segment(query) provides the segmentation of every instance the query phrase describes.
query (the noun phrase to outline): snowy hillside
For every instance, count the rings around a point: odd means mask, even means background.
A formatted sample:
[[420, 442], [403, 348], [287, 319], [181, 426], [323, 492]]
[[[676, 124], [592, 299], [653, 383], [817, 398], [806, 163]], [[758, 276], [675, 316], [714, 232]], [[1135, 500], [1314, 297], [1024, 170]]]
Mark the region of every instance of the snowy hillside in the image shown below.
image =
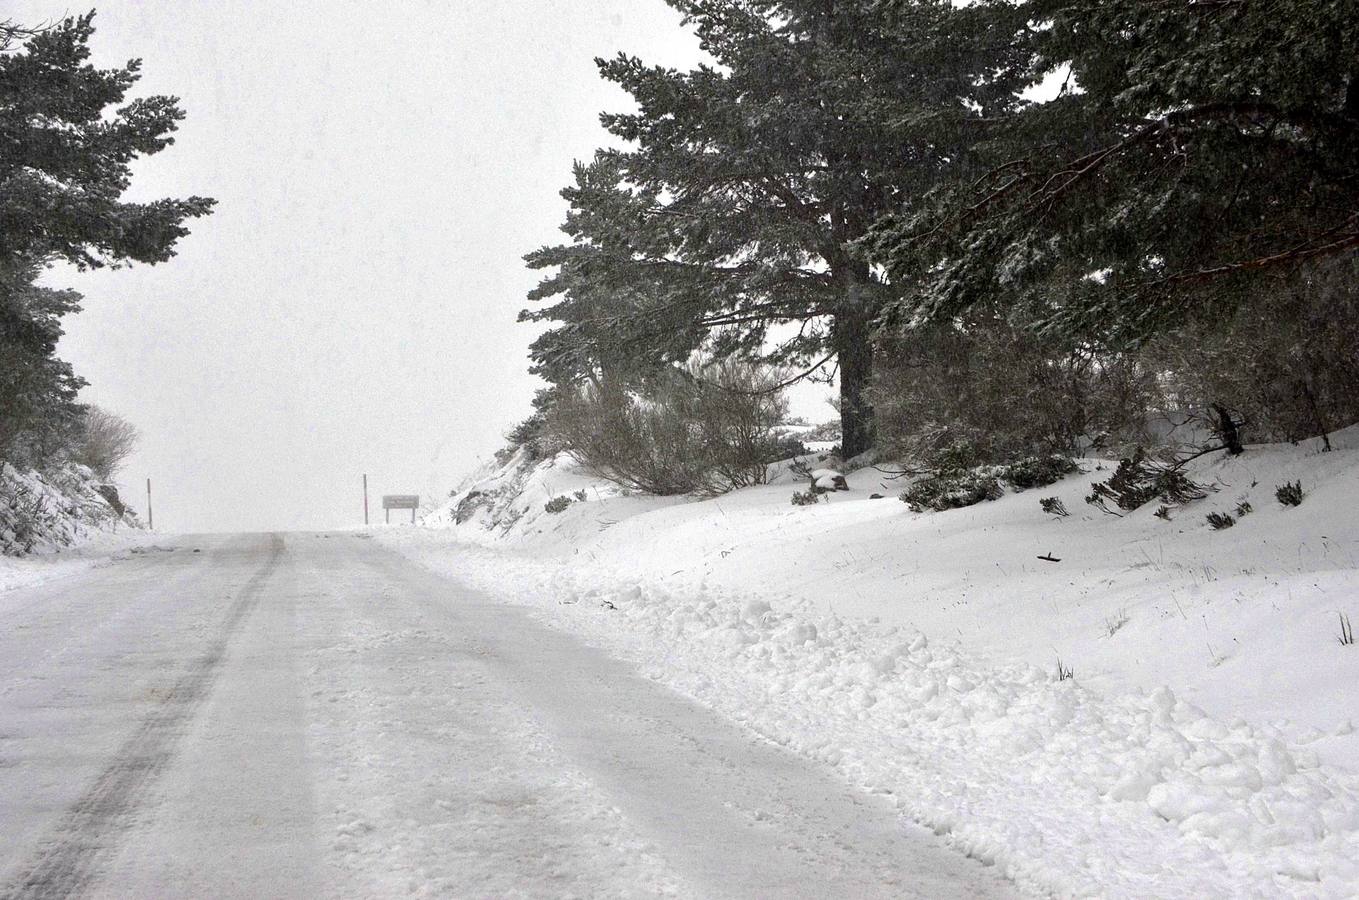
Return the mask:
[[0, 591], [23, 585], [29, 585], [84, 568], [114, 551], [139, 543], [146, 533], [135, 512], [122, 506], [115, 492], [104, 486], [84, 466], [70, 465], [53, 473], [22, 472], [7, 463], [0, 466]]
[[[629, 497], [590, 478], [566, 458], [534, 463], [520, 457], [459, 492], [420, 529], [386, 530], [383, 539], [430, 566], [532, 606], [563, 627], [584, 631], [652, 674], [781, 743], [836, 766], [858, 784], [896, 797], [903, 811], [1036, 890], [1123, 896], [1353, 896], [1359, 884], [1359, 745], [1353, 687], [1359, 680], [1359, 646], [1342, 644], [1343, 621], [1359, 617], [1359, 428], [1333, 435], [1334, 453], [1313, 444], [1252, 447], [1239, 459], [1211, 453], [1188, 466], [1190, 476], [1213, 491], [1159, 519], [1153, 504], [1119, 517], [1084, 503], [1091, 482], [1109, 477], [1110, 463], [1088, 459], [1084, 472], [1055, 485], [948, 512], [915, 513], [894, 498], [903, 485], [872, 468], [849, 474], [850, 491], [813, 506], [791, 506], [790, 492], [805, 485], [785, 471], [775, 484], [704, 501]], [[1282, 506], [1275, 488], [1293, 481], [1303, 488], [1301, 506]], [[1057, 519], [1040, 510], [1040, 497], [1059, 497], [1071, 515]], [[1235, 525], [1216, 531], [1205, 520], [1209, 512], [1232, 514]]]
[[[535, 460], [521, 447], [503, 464], [489, 463], [464, 481], [446, 502], [420, 520], [429, 528], [452, 528], [463, 541], [486, 545], [565, 549], [573, 548], [587, 535], [597, 534], [620, 521], [670, 505], [686, 502], [684, 498], [660, 498], [630, 495], [617, 486], [586, 473], [565, 453], [543, 460]], [[547, 511], [549, 501], [567, 505], [562, 514]]]

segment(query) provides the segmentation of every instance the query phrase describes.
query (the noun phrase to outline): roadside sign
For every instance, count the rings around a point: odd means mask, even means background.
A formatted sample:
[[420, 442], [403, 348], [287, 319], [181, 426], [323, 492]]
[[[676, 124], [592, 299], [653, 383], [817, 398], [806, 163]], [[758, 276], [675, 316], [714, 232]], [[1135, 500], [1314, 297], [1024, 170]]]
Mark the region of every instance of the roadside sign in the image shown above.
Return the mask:
[[411, 509], [411, 520], [414, 525], [416, 518], [416, 511], [419, 506], [420, 499], [419, 495], [384, 495], [382, 499], [385, 519], [389, 524], [390, 520], [390, 509]]

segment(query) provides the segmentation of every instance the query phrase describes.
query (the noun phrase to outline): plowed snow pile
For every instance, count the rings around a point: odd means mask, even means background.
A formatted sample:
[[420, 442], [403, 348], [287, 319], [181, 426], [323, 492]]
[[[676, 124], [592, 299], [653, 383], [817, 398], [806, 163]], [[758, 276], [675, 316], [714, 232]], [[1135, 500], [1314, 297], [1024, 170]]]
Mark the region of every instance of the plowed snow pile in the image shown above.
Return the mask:
[[[852, 491], [810, 508], [789, 505], [794, 480], [697, 503], [627, 497], [592, 480], [564, 458], [537, 463], [521, 458], [465, 487], [424, 529], [384, 529], [380, 538], [428, 566], [525, 605], [636, 662], [643, 670], [791, 748], [832, 764], [867, 789], [893, 794], [904, 813], [939, 830], [964, 851], [998, 864], [1022, 885], [1074, 896], [1355, 896], [1359, 891], [1359, 737], [1353, 729], [1359, 646], [1341, 644], [1341, 617], [1359, 618], [1359, 429], [1332, 436], [1332, 454], [1312, 445], [1253, 447], [1236, 460], [1212, 453], [1191, 465], [1190, 476], [1216, 490], [1163, 521], [1150, 506], [1116, 518], [1082, 502], [1092, 482], [1110, 475], [1094, 468], [1052, 486], [945, 513], [914, 513], [892, 497], [901, 487], [872, 469], [850, 474]], [[477, 487], [490, 488], [509, 517], [451, 515]], [[1301, 506], [1283, 507], [1274, 488], [1293, 480], [1306, 492]], [[1054, 520], [1038, 508], [1041, 496], [1059, 496], [1072, 515]], [[1208, 512], [1233, 512], [1235, 526], [1215, 531], [1204, 521]], [[559, 514], [545, 511], [548, 499], [572, 496]]]

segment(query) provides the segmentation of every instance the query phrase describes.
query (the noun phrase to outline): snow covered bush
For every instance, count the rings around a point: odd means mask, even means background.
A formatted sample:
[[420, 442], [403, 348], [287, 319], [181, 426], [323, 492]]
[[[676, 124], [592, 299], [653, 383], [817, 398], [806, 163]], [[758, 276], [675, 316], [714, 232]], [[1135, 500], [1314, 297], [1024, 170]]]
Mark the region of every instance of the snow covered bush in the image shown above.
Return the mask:
[[558, 514], [565, 511], [571, 505], [572, 501], [571, 497], [564, 495], [554, 497], [543, 506], [546, 512], [552, 514]]
[[1002, 471], [1000, 477], [1018, 490], [1052, 485], [1062, 478], [1079, 470], [1077, 464], [1068, 457], [1054, 454], [1040, 457], [1030, 457], [1001, 467]]
[[[941, 511], [998, 499], [1005, 493], [1004, 483], [1019, 489], [1050, 485], [1079, 469], [1074, 460], [1058, 455], [1026, 458], [1010, 464], [964, 467], [959, 461], [972, 458], [968, 445], [952, 445], [940, 454], [941, 466], [935, 474], [915, 482], [900, 497], [916, 512], [928, 510]], [[1066, 510], [1056, 498], [1046, 498], [1039, 501], [1043, 510], [1054, 515], [1066, 515]]]
[[791, 500], [791, 504], [795, 506], [804, 506], [815, 505], [819, 503], [821, 499], [821, 494], [812, 488], [806, 491], [795, 491], [792, 495]]
[[974, 505], [981, 502], [999, 499], [1004, 493], [1004, 489], [996, 475], [977, 469], [956, 473], [931, 476], [914, 483], [900, 497], [913, 511], [922, 512], [929, 510], [940, 511]]
[[1143, 448], [1138, 447], [1132, 456], [1121, 460], [1110, 479], [1092, 484], [1092, 492], [1085, 501], [1107, 512], [1120, 516], [1108, 507], [1111, 501], [1118, 510], [1132, 511], [1157, 498], [1169, 504], [1183, 504], [1207, 497], [1207, 490], [1190, 479], [1174, 465], [1159, 463], [1148, 459]]

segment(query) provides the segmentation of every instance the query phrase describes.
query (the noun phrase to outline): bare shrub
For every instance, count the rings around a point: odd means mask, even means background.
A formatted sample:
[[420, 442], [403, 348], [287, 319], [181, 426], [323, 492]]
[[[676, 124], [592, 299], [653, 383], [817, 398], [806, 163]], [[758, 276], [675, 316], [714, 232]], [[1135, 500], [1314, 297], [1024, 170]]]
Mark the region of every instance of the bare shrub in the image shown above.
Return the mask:
[[1011, 462], [1022, 458], [1080, 454], [1092, 444], [1119, 448], [1144, 438], [1146, 413], [1158, 396], [1154, 377], [1132, 357], [1077, 346], [1063, 349], [1004, 321], [999, 315], [977, 315], [976, 320], [905, 331], [883, 339], [870, 394], [877, 416], [881, 447], [889, 456], [917, 461], [936, 469]]
[[106, 482], [112, 481], [126, 459], [134, 449], [139, 439], [139, 434], [135, 426], [119, 416], [95, 406], [89, 406], [85, 412], [80, 437], [72, 455], [75, 461], [90, 468], [98, 478]]
[[715, 486], [723, 490], [764, 484], [767, 480], [769, 463], [805, 453], [806, 449], [798, 439], [775, 430], [787, 419], [788, 405], [781, 388], [779, 373], [769, 368], [734, 360], [723, 361], [688, 368], [686, 383], [692, 384], [696, 392], [696, 423], [702, 434], [706, 459], [717, 479]]
[[747, 363], [723, 361], [663, 371], [632, 387], [604, 381], [561, 392], [548, 415], [547, 431], [588, 469], [624, 487], [656, 495], [713, 494], [766, 482], [769, 463], [776, 461], [786, 448], [775, 430], [787, 413], [787, 403], [778, 387], [778, 374]]
[[1163, 374], [1163, 386], [1177, 408], [1202, 410], [1207, 424], [1215, 427], [1222, 416], [1213, 407], [1230, 410], [1245, 442], [1297, 440], [1320, 436], [1329, 450], [1329, 433], [1359, 421], [1359, 256], [1332, 260], [1280, 281], [1273, 289], [1245, 298], [1231, 309], [1212, 309], [1149, 345], [1142, 354]]

